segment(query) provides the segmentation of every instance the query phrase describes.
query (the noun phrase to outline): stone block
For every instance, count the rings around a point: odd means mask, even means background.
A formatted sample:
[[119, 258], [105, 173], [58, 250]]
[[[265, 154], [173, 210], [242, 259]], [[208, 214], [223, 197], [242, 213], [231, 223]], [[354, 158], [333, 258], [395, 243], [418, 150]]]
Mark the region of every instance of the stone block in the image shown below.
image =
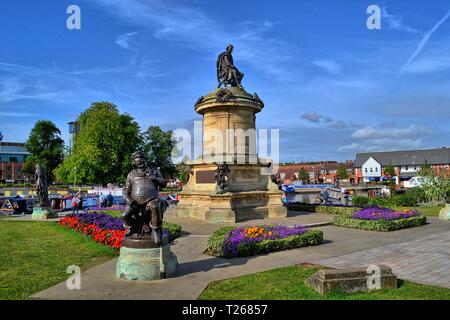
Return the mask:
[[[373, 289], [369, 289], [368, 283], [377, 283], [373, 281], [375, 276], [372, 270], [370, 270], [366, 267], [361, 267], [359, 268], [329, 269], [323, 269], [318, 271], [312, 276], [305, 280], [305, 283], [319, 293], [323, 295], [334, 292], [349, 293], [368, 292]], [[388, 266], [380, 265], [379, 268], [379, 280], [380, 287], [376, 289], [397, 289], [397, 277]]]
[[58, 218], [58, 214], [50, 207], [34, 207], [33, 210], [32, 215], [32, 219], [35, 220], [44, 220], [54, 218]]
[[446, 204], [446, 206], [440, 210], [439, 218], [443, 220], [450, 220], [450, 204]]

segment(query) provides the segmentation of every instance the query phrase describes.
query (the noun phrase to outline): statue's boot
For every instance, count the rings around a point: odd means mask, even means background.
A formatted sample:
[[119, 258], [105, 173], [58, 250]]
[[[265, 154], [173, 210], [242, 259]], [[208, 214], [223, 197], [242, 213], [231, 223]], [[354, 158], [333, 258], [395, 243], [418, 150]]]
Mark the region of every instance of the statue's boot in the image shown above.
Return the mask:
[[150, 226], [152, 230], [152, 232], [153, 242], [158, 245], [161, 244], [162, 240], [162, 227], [160, 226], [156, 227]]

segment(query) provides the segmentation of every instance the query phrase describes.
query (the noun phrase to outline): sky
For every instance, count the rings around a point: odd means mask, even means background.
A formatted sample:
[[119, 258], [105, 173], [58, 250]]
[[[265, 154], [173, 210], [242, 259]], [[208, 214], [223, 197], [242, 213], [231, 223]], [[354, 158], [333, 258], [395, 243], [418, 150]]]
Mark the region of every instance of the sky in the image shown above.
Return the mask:
[[[42, 119], [51, 120], [61, 129], [63, 138], [69, 143], [67, 122], [74, 120], [94, 101], [108, 101], [117, 105], [119, 110], [135, 117], [143, 130], [154, 124], [168, 131], [180, 128], [193, 129], [193, 121], [201, 118], [194, 110], [194, 104], [200, 96], [208, 94], [217, 86], [215, 64], [217, 57], [230, 42], [234, 45], [234, 63], [244, 74], [243, 85], [249, 93], [257, 92], [265, 104], [263, 111], [257, 114], [257, 128], [278, 128], [280, 132], [280, 161], [354, 160], [356, 152], [437, 148], [450, 145], [450, 1], [372, 1], [317, 0], [267, 1], [263, 0], [229, 1], [196, 0], [190, 1], [158, 0], [28, 0], [24, 1], [2, 0], [0, 4], [0, 126], [5, 141], [24, 142], [35, 122]], [[69, 30], [66, 25], [68, 5], [78, 5], [81, 11], [81, 29]], [[370, 30], [367, 26], [369, 5], [378, 5], [381, 10], [381, 30]]]

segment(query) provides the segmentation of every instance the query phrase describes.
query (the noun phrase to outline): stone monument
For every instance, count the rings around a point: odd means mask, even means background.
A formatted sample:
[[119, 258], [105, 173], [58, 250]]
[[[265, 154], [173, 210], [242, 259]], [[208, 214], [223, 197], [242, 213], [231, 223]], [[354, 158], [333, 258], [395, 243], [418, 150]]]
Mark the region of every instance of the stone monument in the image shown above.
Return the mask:
[[241, 83], [244, 75], [234, 64], [232, 55], [233, 45], [228, 45], [226, 51], [220, 54], [217, 60], [217, 73], [218, 87], [210, 93], [198, 99], [194, 107], [195, 111], [203, 117], [203, 150], [201, 158], [188, 162], [191, 169], [189, 180], [179, 194], [180, 200], [173, 213], [179, 217], [191, 217], [214, 223], [235, 222], [258, 218], [283, 218], [287, 217], [287, 211], [281, 202], [282, 193], [272, 179], [268, 169], [271, 165], [270, 160], [258, 157], [256, 150], [256, 114], [260, 112], [265, 105], [256, 93], [250, 94], [245, 91]]
[[[384, 265], [376, 266], [379, 270], [379, 279], [378, 288], [373, 282], [375, 276], [372, 275], [373, 271], [371, 271], [366, 267], [335, 269], [323, 269], [318, 271], [310, 277], [304, 280], [306, 284], [317, 292], [323, 295], [329, 294], [335, 292], [347, 293], [348, 294], [363, 292], [368, 292], [374, 289], [397, 289], [397, 276], [392, 271], [390, 267]], [[369, 288], [369, 283], [372, 283], [373, 289]]]
[[120, 250], [120, 256], [116, 265], [116, 277], [128, 280], [154, 280], [164, 278], [173, 274], [177, 267], [177, 258], [170, 250], [168, 235], [163, 232], [163, 216], [168, 204], [159, 198], [159, 188], [165, 187], [166, 181], [159, 170], [148, 167], [146, 159], [142, 152], [136, 151], [132, 156], [132, 163], [137, 168], [129, 172], [123, 194], [128, 206], [122, 217], [127, 232], [122, 241], [122, 246]]
[[34, 207], [33, 206], [32, 219], [43, 220], [53, 218], [58, 218], [58, 214], [50, 207], [48, 197], [48, 189], [47, 174], [46, 169], [44, 165], [36, 164], [35, 167], [35, 176], [37, 192], [38, 197], [39, 201], [39, 205]]
[[445, 207], [440, 210], [439, 218], [443, 220], [450, 220], [450, 205], [448, 202]]

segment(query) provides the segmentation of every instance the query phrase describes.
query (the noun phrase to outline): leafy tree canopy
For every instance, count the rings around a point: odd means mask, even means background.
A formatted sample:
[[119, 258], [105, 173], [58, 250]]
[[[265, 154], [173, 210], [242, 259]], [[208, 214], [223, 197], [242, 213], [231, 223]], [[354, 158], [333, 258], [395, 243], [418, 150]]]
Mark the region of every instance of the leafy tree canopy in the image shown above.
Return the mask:
[[55, 175], [60, 181], [68, 183], [85, 184], [91, 184], [124, 183], [128, 173], [132, 168], [130, 157], [132, 153], [142, 147], [142, 137], [140, 133], [140, 128], [134, 118], [127, 114], [120, 114], [117, 107], [113, 104], [108, 102], [95, 102], [79, 116], [78, 121], [80, 127], [80, 131], [74, 146], [73, 151], [55, 171]]
[[64, 140], [60, 137], [61, 132], [52, 121], [46, 120], [40, 120], [35, 123], [35, 125], [31, 131], [25, 145], [26, 149], [32, 154], [25, 160], [24, 171], [30, 174], [34, 173], [34, 165], [39, 164], [43, 165], [47, 168], [48, 178], [50, 182], [54, 179], [52, 172], [63, 160]]
[[171, 130], [167, 131], [162, 130], [159, 126], [150, 126], [147, 130], [143, 135], [144, 139], [144, 152], [146, 153], [149, 164], [155, 167], [159, 167], [164, 177], [174, 177], [176, 173], [176, 167], [172, 160], [172, 153], [174, 152], [176, 145], [176, 141]]

